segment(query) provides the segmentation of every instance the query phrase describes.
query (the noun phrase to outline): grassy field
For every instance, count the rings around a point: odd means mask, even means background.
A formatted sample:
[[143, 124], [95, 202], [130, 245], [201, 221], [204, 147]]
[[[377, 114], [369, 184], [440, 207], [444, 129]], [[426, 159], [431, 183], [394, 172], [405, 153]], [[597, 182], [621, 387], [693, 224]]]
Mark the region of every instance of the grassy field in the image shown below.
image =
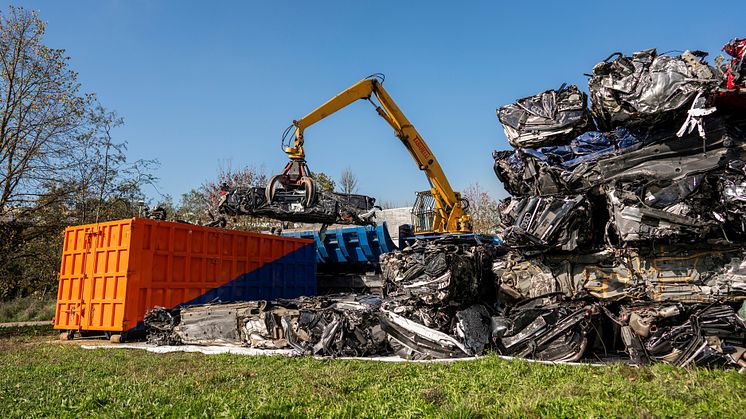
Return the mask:
[[0, 301], [0, 323], [9, 322], [19, 322], [45, 320], [46, 321], [51, 320], [55, 313], [55, 307], [56, 301], [54, 296], [49, 298], [31, 297], [16, 298], [8, 301]]
[[606, 367], [549, 366], [518, 361], [508, 362], [492, 356], [476, 361], [447, 364], [389, 363], [364, 361], [320, 360], [306, 358], [256, 357], [178, 353], [159, 355], [137, 350], [109, 349], [85, 350], [76, 344], [53, 342], [49, 329], [25, 328], [0, 336], [0, 409], [4, 417], [55, 416], [259, 416], [361, 416], [365, 417], [418, 416], [474, 417], [487, 416], [535, 417], [642, 416], [743, 417], [746, 411], [746, 375], [732, 371], [675, 369], [663, 365], [638, 369], [619, 365]]

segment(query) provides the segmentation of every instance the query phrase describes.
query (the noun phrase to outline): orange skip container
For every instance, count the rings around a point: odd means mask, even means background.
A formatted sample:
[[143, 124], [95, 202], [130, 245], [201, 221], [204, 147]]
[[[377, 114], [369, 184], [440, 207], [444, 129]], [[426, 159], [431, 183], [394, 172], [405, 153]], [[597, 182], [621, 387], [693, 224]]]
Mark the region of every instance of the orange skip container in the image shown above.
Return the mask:
[[316, 294], [316, 251], [312, 240], [212, 228], [180, 223], [134, 218], [102, 223], [67, 227], [64, 237], [54, 328], [71, 331], [131, 332], [142, 329], [143, 313], [156, 306], [170, 308], [180, 305], [296, 297]]

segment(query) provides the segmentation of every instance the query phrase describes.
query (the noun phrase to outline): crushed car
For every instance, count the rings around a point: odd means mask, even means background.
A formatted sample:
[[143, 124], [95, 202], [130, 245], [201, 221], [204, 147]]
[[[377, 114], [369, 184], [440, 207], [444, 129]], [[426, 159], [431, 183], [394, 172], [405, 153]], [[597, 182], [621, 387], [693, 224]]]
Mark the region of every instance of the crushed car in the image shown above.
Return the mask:
[[158, 345], [182, 344], [187, 345], [208, 345], [237, 344], [262, 349], [292, 349], [296, 354], [338, 357], [345, 356], [369, 356], [387, 353], [386, 338], [379, 325], [378, 310], [381, 304], [380, 297], [372, 295], [354, 295], [350, 294], [267, 301], [253, 301], [225, 304], [213, 303], [204, 305], [181, 307], [169, 310], [158, 307], [148, 312], [145, 318], [149, 342]]
[[293, 191], [277, 191], [274, 199], [270, 202], [266, 196], [266, 191], [265, 187], [235, 186], [221, 185], [221, 200], [218, 207], [218, 213], [223, 216], [247, 216], [266, 217], [281, 221], [326, 224], [341, 224], [374, 225], [375, 210], [380, 208], [375, 205], [375, 198], [365, 195], [330, 192], [325, 191], [314, 194], [313, 200], [309, 205], [304, 194]]

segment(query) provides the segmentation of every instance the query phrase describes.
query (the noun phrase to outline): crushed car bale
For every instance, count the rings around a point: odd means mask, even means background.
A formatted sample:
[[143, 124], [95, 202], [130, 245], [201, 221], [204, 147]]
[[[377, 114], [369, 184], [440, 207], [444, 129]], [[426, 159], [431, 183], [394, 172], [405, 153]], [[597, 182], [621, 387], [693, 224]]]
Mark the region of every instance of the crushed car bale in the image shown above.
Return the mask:
[[[369, 356], [387, 353], [386, 338], [379, 325], [378, 310], [381, 304], [380, 297], [372, 295], [335, 295], [270, 301], [254, 301], [226, 304], [210, 304], [177, 308], [169, 311], [162, 308], [151, 310], [145, 318], [145, 324], [148, 331], [148, 342], [157, 345], [189, 344], [204, 345], [227, 344], [240, 344], [261, 349], [294, 349], [298, 355], [337, 356]], [[180, 319], [175, 326], [170, 319]]]
[[491, 265], [500, 250], [494, 245], [454, 236], [431, 241], [419, 240], [401, 251], [388, 253], [381, 256], [381, 265], [384, 281], [384, 302], [381, 312], [381, 323], [384, 330], [389, 336], [389, 341], [396, 354], [407, 359], [448, 358], [481, 355], [489, 345], [490, 306], [495, 301], [495, 283]]
[[174, 332], [175, 327], [180, 323], [179, 313], [178, 309], [171, 310], [157, 306], [152, 309], [147, 311], [144, 316], [144, 322], [147, 332], [147, 342], [151, 344], [159, 346], [174, 345], [179, 345], [183, 343]]

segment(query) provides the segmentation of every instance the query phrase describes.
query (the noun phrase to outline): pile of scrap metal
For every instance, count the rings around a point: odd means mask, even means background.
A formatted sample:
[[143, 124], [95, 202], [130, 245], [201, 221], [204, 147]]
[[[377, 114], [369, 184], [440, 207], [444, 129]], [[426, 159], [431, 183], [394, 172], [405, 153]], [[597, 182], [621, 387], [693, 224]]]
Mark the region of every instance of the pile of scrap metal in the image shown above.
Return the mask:
[[344, 294], [271, 301], [258, 301], [178, 307], [170, 310], [158, 307], [147, 312], [144, 320], [149, 343], [157, 345], [206, 345], [239, 344], [261, 349], [292, 349], [295, 354], [322, 356], [369, 356], [395, 353], [407, 359], [446, 358], [480, 355], [490, 346], [490, 317], [496, 294], [492, 264], [499, 249], [493, 242], [481, 244], [471, 239], [448, 237], [432, 241], [418, 241], [402, 251], [382, 254], [381, 263], [385, 280], [385, 296]]
[[418, 241], [401, 251], [382, 255], [381, 264], [384, 280], [384, 301], [381, 308], [381, 326], [388, 336], [389, 343], [396, 354], [407, 359], [445, 358], [463, 357], [482, 354], [490, 345], [491, 308], [495, 300], [495, 280], [490, 268], [500, 249], [492, 243], [481, 243], [455, 236], [446, 237], [432, 241]]
[[261, 349], [292, 349], [296, 354], [324, 356], [369, 356], [387, 353], [388, 347], [378, 319], [378, 311], [381, 304], [380, 297], [369, 295], [339, 295], [318, 297], [301, 297], [296, 299], [218, 304], [180, 307], [169, 310], [159, 307], [149, 311], [144, 318], [149, 343], [157, 345], [206, 345], [239, 344]]
[[620, 356], [638, 364], [660, 361], [678, 365], [746, 365], [746, 224], [742, 221], [746, 206], [746, 105], [742, 80], [745, 40], [736, 39], [724, 48], [734, 58], [726, 65], [709, 66], [705, 53], [694, 51], [675, 56], [659, 54], [653, 49], [627, 56], [617, 53], [595, 66], [589, 81], [590, 100], [575, 87], [548, 91], [504, 107], [496, 111], [513, 150], [493, 152], [495, 173], [511, 196], [499, 204], [507, 255], [496, 260], [493, 267], [498, 286], [498, 315], [492, 318], [492, 338], [501, 354], [562, 361]]
[[247, 216], [266, 217], [282, 221], [307, 223], [336, 224], [376, 225], [373, 220], [375, 213], [375, 199], [364, 195], [329, 192], [318, 192], [313, 194], [312, 201], [308, 203], [308, 198], [302, 191], [290, 190], [277, 190], [272, 200], [267, 199], [266, 187], [258, 187], [221, 185], [221, 192], [222, 197], [218, 209], [219, 214], [223, 216]]

